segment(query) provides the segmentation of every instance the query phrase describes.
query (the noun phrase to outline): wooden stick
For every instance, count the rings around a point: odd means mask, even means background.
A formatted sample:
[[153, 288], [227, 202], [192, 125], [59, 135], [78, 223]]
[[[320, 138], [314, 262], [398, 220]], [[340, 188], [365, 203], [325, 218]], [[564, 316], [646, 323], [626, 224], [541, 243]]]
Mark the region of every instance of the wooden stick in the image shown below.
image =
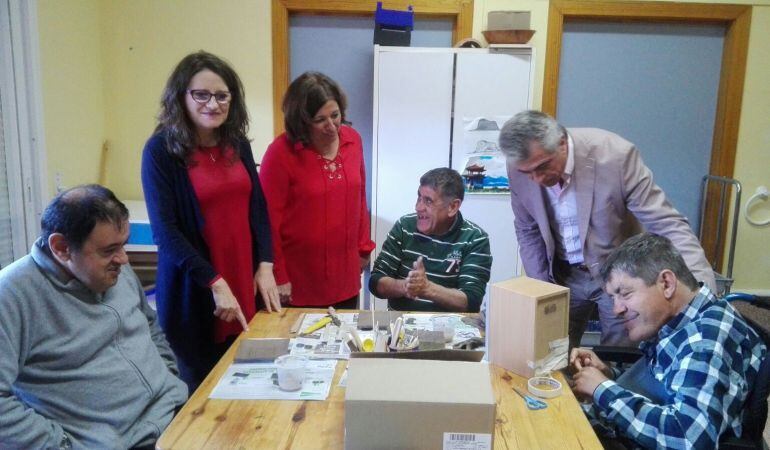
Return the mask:
[[305, 313], [301, 313], [298, 317], [290, 329], [290, 334], [296, 334], [298, 333], [305, 316]]

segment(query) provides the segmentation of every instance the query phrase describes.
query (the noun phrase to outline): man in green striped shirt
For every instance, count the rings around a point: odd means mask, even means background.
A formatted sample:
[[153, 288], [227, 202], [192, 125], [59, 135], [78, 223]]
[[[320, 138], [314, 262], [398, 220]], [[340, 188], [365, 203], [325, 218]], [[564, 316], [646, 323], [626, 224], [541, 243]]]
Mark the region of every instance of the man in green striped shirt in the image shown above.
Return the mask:
[[458, 172], [448, 168], [437, 168], [429, 171], [420, 178], [420, 185], [414, 213], [403, 216], [395, 224], [389, 233], [375, 262], [369, 284], [370, 292], [380, 298], [387, 298], [391, 309], [410, 311], [457, 311], [478, 312], [490, 274], [492, 260], [488, 234], [474, 223], [464, 219], [459, 210], [464, 197], [464, 182]]

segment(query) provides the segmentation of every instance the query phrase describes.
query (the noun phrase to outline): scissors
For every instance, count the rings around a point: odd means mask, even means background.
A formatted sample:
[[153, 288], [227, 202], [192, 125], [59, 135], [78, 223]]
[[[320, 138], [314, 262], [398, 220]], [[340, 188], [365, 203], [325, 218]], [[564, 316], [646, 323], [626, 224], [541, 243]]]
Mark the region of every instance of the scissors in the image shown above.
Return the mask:
[[516, 392], [524, 399], [527, 406], [530, 410], [538, 410], [546, 408], [547, 404], [543, 401], [532, 397], [532, 396], [524, 394], [521, 390], [515, 387], [512, 387], [515, 392]]

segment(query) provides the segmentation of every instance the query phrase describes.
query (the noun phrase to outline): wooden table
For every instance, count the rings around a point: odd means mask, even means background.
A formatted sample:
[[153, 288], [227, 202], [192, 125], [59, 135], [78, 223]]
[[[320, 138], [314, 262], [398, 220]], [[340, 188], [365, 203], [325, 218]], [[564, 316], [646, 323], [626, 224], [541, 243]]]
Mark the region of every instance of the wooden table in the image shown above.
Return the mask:
[[[346, 365], [344, 360], [338, 364], [329, 397], [326, 401], [282, 401], [224, 400], [209, 399], [209, 394], [232, 362], [238, 345], [236, 341], [164, 432], [157, 444], [160, 449], [230, 448], [237, 449], [273, 448], [292, 449], [344, 449], [344, 389], [337, 385]], [[516, 386], [526, 390], [526, 380], [515, 374], [491, 365], [493, 391], [497, 402], [497, 414], [494, 443], [496, 449], [544, 449], [602, 448], [570, 389], [566, 388], [562, 395], [554, 399], [546, 400], [548, 408], [536, 411], [528, 410], [523, 401], [510, 387]], [[291, 327], [302, 313], [321, 313], [325, 311], [286, 308], [279, 314], [258, 313], [250, 323], [250, 331], [241, 335], [238, 339], [262, 337], [287, 337]], [[555, 376], [567, 387], [560, 373]]]

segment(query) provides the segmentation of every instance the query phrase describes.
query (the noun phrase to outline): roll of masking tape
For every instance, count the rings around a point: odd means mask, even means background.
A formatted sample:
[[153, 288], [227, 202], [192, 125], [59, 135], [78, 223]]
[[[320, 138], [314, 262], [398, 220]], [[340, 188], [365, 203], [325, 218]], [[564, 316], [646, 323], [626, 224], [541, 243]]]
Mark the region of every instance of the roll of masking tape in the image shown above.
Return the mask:
[[528, 389], [530, 393], [541, 398], [553, 398], [559, 396], [562, 392], [562, 384], [558, 381], [550, 377], [533, 377], [528, 380]]

